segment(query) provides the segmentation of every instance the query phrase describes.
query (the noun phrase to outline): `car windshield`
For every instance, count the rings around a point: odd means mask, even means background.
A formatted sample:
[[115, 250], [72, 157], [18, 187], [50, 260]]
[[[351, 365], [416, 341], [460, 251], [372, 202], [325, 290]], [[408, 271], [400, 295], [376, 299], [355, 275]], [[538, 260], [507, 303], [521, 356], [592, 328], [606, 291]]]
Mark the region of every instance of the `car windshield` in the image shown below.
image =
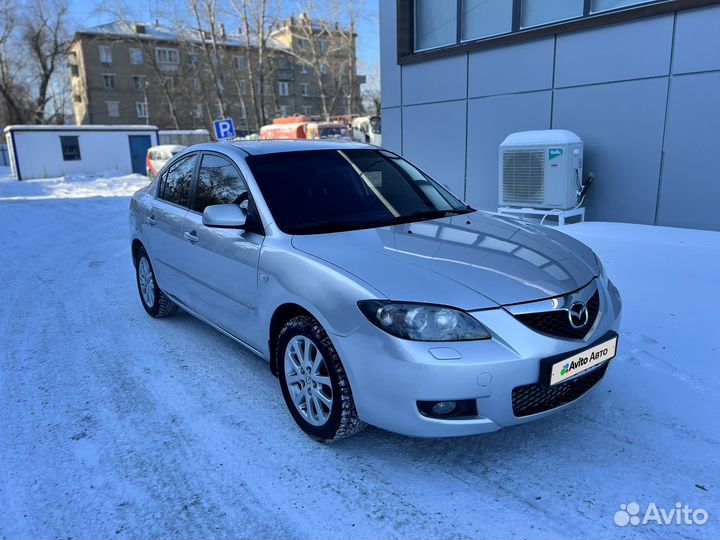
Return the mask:
[[347, 136], [347, 129], [339, 127], [324, 127], [319, 129], [319, 134], [320, 138], [342, 138]]
[[326, 150], [298, 151], [250, 156], [246, 159], [273, 216], [280, 229], [289, 234], [314, 234], [376, 227], [438, 218], [467, 213], [473, 210], [408, 162], [388, 151], [371, 149], [337, 149]]

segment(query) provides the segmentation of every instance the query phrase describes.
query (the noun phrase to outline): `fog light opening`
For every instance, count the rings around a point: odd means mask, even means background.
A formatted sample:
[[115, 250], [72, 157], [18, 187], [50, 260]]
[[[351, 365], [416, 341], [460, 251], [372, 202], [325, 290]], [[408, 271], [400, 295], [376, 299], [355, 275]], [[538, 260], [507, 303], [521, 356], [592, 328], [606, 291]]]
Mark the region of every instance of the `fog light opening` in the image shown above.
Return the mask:
[[457, 407], [457, 403], [453, 401], [442, 401], [433, 405], [431, 409], [432, 413], [439, 416], [446, 415], [450, 414], [455, 411]]
[[472, 418], [478, 417], [477, 402], [473, 399], [465, 399], [461, 400], [427, 401], [417, 401], [418, 411], [424, 416], [431, 418], [452, 420]]

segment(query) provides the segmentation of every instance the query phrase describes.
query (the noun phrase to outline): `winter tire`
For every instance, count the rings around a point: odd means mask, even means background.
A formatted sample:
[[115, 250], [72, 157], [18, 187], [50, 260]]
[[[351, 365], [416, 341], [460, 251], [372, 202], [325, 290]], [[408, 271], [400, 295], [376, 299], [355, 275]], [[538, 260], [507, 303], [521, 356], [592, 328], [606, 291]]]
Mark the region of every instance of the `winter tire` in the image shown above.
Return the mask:
[[322, 442], [329, 443], [351, 436], [361, 431], [366, 425], [357, 415], [349, 382], [341, 361], [333, 345], [322, 326], [313, 317], [302, 315], [289, 320], [281, 329], [277, 343], [276, 356], [278, 364], [278, 376], [283, 395], [289, 410], [297, 424], [310, 436]]
[[178, 307], [159, 287], [149, 258], [144, 248], [140, 248], [137, 258], [136, 271], [136, 275], [138, 290], [142, 304], [146, 312], [153, 317], [159, 318], [171, 315], [177, 311]]

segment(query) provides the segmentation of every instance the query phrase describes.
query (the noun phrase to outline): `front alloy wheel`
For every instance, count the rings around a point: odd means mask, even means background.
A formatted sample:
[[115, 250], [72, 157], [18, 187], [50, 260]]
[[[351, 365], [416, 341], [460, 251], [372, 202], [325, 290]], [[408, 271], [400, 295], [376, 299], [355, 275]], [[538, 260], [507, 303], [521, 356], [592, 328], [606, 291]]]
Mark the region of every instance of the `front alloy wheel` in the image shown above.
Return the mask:
[[308, 315], [299, 315], [288, 321], [280, 331], [275, 352], [281, 389], [288, 408], [296, 423], [310, 436], [322, 442], [332, 442], [352, 435], [360, 431], [365, 427], [365, 423], [358, 418], [349, 382], [341, 361], [329, 337], [318, 321]]
[[309, 339], [304, 336], [296, 336], [291, 339], [286, 348], [284, 359], [284, 367], [285, 377], [293, 404], [302, 417], [311, 424], [315, 426], [323, 426], [329, 418], [333, 403], [333, 394], [331, 382], [325, 360], [315, 344]]

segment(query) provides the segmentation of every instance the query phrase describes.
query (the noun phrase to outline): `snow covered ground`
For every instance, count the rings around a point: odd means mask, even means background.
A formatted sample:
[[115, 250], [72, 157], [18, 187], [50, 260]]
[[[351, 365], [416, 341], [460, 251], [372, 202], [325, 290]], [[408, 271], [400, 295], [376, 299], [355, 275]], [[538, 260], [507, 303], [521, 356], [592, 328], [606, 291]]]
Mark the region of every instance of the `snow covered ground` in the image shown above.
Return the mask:
[[[147, 181], [132, 175], [121, 179], [81, 179], [0, 183], [0, 478], [0, 537], [102, 537], [463, 538], [486, 537], [541, 538], [717, 538], [720, 534], [720, 379], [717, 303], [720, 295], [720, 233], [590, 222], [563, 229], [596, 249], [623, 295], [625, 311], [619, 355], [596, 392], [563, 414], [486, 436], [436, 440], [410, 439], [374, 429], [334, 446], [317, 445], [296, 429], [265, 363], [187, 314], [156, 321], [145, 315], [137, 296], [129, 252], [126, 195]], [[708, 511], [706, 525], [615, 526], [613, 518], [621, 505], [635, 502], [671, 510], [677, 502]]]

